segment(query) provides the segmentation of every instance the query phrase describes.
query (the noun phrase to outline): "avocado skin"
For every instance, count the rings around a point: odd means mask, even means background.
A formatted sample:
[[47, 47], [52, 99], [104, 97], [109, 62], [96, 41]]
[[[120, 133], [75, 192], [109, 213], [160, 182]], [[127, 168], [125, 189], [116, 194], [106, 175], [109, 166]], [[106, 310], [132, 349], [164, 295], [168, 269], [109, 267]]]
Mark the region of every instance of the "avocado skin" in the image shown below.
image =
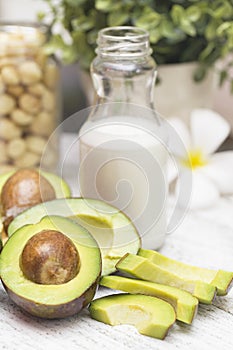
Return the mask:
[[2, 282], [3, 286], [8, 294], [11, 300], [18, 306], [29, 314], [40, 318], [47, 319], [57, 319], [64, 318], [75, 315], [79, 312], [86, 306], [87, 306], [94, 297], [98, 284], [100, 277], [100, 275], [96, 280], [82, 295], [75, 299], [65, 304], [55, 305], [45, 305], [37, 303], [22, 297], [16, 294], [12, 291], [5, 285], [3, 281]]

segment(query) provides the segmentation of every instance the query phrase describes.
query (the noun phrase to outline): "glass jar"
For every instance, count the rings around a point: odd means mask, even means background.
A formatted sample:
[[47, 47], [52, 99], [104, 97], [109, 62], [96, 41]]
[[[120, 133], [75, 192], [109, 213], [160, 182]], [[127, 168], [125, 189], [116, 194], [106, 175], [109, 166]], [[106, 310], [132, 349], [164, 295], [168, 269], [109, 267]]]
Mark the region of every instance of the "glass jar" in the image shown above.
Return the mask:
[[101, 199], [117, 207], [128, 215], [139, 231], [144, 248], [155, 249], [159, 248], [164, 242], [166, 230], [166, 196], [167, 192], [166, 171], [167, 154], [166, 147], [166, 133], [164, 129], [162, 120], [157, 116], [153, 108], [153, 90], [156, 74], [156, 65], [150, 54], [149, 35], [145, 30], [133, 27], [115, 27], [103, 29], [99, 32], [97, 54], [91, 66], [91, 72], [96, 94], [96, 104], [93, 108], [88, 119], [79, 132], [80, 146], [80, 161], [79, 179], [81, 196]]
[[[5, 172], [15, 168], [28, 167], [39, 167], [40, 165], [46, 170], [52, 171], [56, 169], [58, 158], [58, 139], [52, 142], [46, 147], [47, 142], [50, 136], [60, 122], [60, 101], [58, 96], [59, 92], [59, 71], [57, 61], [45, 53], [44, 46], [48, 38], [47, 33], [47, 28], [41, 25], [2, 23], [0, 26], [0, 146], [1, 150], [0, 155], [0, 171]], [[43, 164], [40, 164], [42, 155], [43, 154]]]

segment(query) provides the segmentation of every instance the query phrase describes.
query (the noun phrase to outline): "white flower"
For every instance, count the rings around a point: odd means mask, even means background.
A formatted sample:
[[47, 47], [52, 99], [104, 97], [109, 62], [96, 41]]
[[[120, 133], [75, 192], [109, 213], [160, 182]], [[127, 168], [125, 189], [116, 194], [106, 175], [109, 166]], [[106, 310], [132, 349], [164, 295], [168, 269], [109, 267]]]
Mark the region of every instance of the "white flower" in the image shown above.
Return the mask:
[[[196, 109], [192, 111], [190, 118], [190, 125], [189, 129], [179, 118], [173, 118], [168, 120], [183, 141], [185, 148], [173, 146], [171, 150], [175, 158], [179, 172], [174, 171], [174, 167], [169, 167], [170, 171], [170, 179], [175, 179], [178, 175], [178, 180], [176, 184], [176, 191], [178, 188], [179, 180], [188, 172], [192, 172], [192, 193], [189, 205], [190, 209], [196, 209], [214, 205], [217, 201], [220, 195], [233, 194], [233, 151], [219, 152], [215, 153], [230, 133], [230, 126], [220, 115], [215, 112], [208, 109]], [[182, 204], [182, 197], [179, 201], [179, 205], [184, 206], [187, 204], [186, 198]]]

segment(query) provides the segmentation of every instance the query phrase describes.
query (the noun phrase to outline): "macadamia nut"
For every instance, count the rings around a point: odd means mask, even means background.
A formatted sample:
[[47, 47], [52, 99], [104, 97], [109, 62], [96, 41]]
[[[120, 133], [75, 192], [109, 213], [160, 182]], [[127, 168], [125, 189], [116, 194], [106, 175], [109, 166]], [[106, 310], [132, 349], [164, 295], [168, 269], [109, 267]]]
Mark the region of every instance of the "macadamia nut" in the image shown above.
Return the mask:
[[45, 91], [45, 87], [44, 85], [40, 83], [36, 83], [36, 84], [31, 85], [28, 87], [28, 91], [29, 93], [39, 97], [41, 97]]
[[27, 147], [29, 150], [37, 154], [42, 154], [44, 149], [46, 145], [46, 140], [44, 138], [37, 136], [28, 136], [26, 139]]
[[54, 94], [47, 90], [45, 90], [42, 97], [42, 105], [45, 110], [49, 111], [53, 111], [55, 108], [55, 98]]
[[8, 86], [7, 92], [14, 96], [15, 97], [19, 97], [22, 93], [23, 95], [24, 89], [22, 86], [18, 85], [10, 85], [12, 86]]
[[55, 128], [55, 117], [49, 113], [44, 111], [43, 111], [36, 116], [33, 122], [30, 127], [30, 130], [33, 134], [47, 137], [52, 133]]
[[31, 124], [34, 118], [33, 116], [27, 113], [20, 109], [15, 109], [11, 114], [11, 118], [17, 125], [22, 126], [27, 126]]
[[26, 144], [24, 140], [19, 138], [20, 139], [14, 139], [9, 142], [7, 146], [7, 153], [10, 158], [15, 159], [16, 159], [23, 155], [26, 150]]
[[5, 84], [12, 85], [18, 85], [20, 80], [19, 77], [19, 75], [17, 71], [14, 67], [8, 66], [7, 66], [3, 68], [1, 72], [2, 74], [2, 79]]
[[32, 95], [28, 94], [24, 94], [20, 96], [19, 100], [19, 104], [22, 109], [26, 112], [30, 114], [36, 114], [40, 112], [41, 108], [41, 100]]
[[10, 113], [14, 109], [16, 102], [15, 104], [15, 100], [9, 95], [7, 94], [4, 94], [0, 95], [0, 115], [2, 114], [4, 115]]
[[24, 61], [19, 67], [19, 72], [20, 78], [23, 84], [28, 85], [36, 83], [42, 78], [42, 74], [41, 70], [39, 66], [36, 62], [32, 61]]
[[22, 132], [20, 128], [16, 126], [13, 122], [5, 118], [0, 118], [0, 138], [2, 138], [4, 140], [11, 140], [15, 138], [19, 138], [20, 137]]
[[16, 159], [14, 163], [16, 167], [29, 167], [38, 166], [40, 163], [40, 157], [39, 155], [32, 152], [27, 151], [20, 157]]
[[51, 89], [55, 88], [56, 85], [58, 81], [58, 70], [55, 64], [49, 63], [48, 63], [45, 68], [44, 79], [46, 86]]

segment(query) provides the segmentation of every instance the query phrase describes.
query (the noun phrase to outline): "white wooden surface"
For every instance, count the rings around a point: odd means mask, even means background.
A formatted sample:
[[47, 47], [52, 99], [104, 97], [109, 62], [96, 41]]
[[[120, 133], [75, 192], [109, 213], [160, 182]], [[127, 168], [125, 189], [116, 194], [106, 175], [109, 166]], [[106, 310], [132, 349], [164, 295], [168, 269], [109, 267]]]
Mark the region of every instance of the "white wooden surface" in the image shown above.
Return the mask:
[[[198, 313], [192, 325], [187, 325], [177, 322], [163, 342], [159, 340], [140, 335], [132, 326], [125, 325], [112, 327], [91, 319], [87, 310], [83, 310], [79, 315], [63, 320], [43, 320], [28, 316], [10, 301], [1, 286], [0, 291], [0, 349], [40, 350], [51, 349], [110, 350], [117, 350], [184, 349], [212, 349], [233, 349], [233, 290], [225, 297], [217, 297], [212, 306], [200, 305]], [[179, 260], [205, 267], [233, 270], [233, 222], [232, 218], [233, 206], [233, 198], [222, 198], [214, 208], [187, 214], [184, 220], [177, 230], [167, 238], [166, 242], [161, 250], [162, 253]], [[70, 163], [70, 167], [66, 166], [65, 174], [68, 180], [72, 181], [73, 177], [71, 173], [72, 163]], [[111, 293], [112, 291], [102, 288], [97, 292], [96, 297]], [[62, 150], [66, 149], [66, 145], [69, 140], [65, 137]]]

